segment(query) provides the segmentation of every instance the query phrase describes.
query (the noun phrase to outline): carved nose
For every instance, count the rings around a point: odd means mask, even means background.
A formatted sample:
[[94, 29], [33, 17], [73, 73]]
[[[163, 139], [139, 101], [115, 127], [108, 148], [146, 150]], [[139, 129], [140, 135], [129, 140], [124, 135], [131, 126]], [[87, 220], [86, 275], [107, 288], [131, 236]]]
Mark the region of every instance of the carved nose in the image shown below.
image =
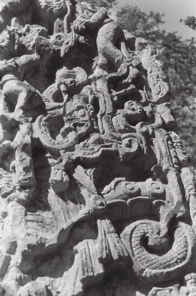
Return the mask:
[[99, 209], [104, 208], [106, 207], [106, 203], [103, 197], [99, 195], [94, 195], [92, 198], [92, 203], [94, 208]]

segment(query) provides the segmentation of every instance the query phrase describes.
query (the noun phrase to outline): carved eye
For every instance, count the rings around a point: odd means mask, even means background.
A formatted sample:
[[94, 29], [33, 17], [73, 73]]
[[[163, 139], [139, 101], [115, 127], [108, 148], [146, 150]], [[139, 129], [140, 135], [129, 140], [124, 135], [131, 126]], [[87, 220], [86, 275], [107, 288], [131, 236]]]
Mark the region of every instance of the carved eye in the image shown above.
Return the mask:
[[132, 106], [131, 106], [130, 110], [132, 111], [136, 111], [136, 107]]
[[163, 188], [159, 187], [161, 186], [155, 183], [152, 183], [152, 187], [155, 191], [159, 191]]
[[131, 106], [133, 105], [133, 102], [128, 102], [128, 105]]
[[132, 184], [127, 184], [126, 187], [130, 192], [135, 190], [135, 186]]
[[163, 186], [160, 186], [162, 185], [156, 182], [152, 182], [151, 185], [151, 194], [154, 195], [158, 195], [156, 194], [160, 195], [164, 194], [165, 190]]
[[78, 117], [85, 117], [86, 115], [86, 111], [84, 109], [80, 109], [78, 112]]

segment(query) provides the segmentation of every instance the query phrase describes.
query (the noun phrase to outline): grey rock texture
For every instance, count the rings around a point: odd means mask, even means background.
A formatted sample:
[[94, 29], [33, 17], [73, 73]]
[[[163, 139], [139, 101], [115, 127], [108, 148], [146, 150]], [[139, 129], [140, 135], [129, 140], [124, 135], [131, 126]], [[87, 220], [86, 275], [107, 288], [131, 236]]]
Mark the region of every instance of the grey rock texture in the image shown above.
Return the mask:
[[0, 296], [178, 296], [196, 296], [196, 197], [194, 176], [190, 169], [189, 159], [181, 142], [170, 105], [171, 96], [161, 61], [155, 48], [145, 40], [134, 36], [124, 31], [108, 15], [104, 7], [94, 12], [87, 4], [69, 0], [4, 0], [0, 5], [0, 225]]

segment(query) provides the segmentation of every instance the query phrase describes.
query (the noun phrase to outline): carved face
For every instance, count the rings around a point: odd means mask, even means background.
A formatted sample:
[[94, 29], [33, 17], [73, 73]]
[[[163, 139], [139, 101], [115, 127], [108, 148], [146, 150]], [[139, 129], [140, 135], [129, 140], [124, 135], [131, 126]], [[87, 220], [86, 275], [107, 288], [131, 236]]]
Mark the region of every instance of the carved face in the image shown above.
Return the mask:
[[5, 31], [1, 33], [0, 38], [0, 60], [8, 59], [13, 52], [14, 54], [15, 48], [15, 40], [14, 36], [11, 36], [8, 31]]
[[56, 76], [56, 82], [60, 85], [62, 84], [72, 86], [70, 85], [74, 86], [77, 76], [76, 78], [76, 74], [77, 75], [75, 71], [73, 70], [69, 70], [65, 67], [63, 67], [63, 68], [57, 71]]
[[77, 107], [74, 113], [75, 113], [76, 117], [81, 120], [87, 120], [89, 116], [88, 117], [88, 112], [86, 108], [85, 107], [85, 106], [80, 105], [78, 106]]
[[15, 181], [17, 185], [21, 186], [26, 188], [34, 186], [35, 184], [34, 172], [33, 163], [31, 156], [28, 154], [31, 152], [27, 151], [31, 148], [30, 147], [28, 144], [24, 149], [28, 150], [26, 151], [24, 150], [20, 151], [19, 148], [17, 152], [16, 150], [15, 163]]
[[63, 34], [61, 33], [56, 34], [52, 35], [50, 39], [51, 43], [55, 46], [60, 47], [63, 45], [64, 41], [64, 39], [65, 39]]
[[127, 120], [130, 124], [136, 124], [142, 120], [144, 116], [144, 110], [141, 104], [135, 101], [131, 100], [129, 101], [127, 101], [124, 106], [125, 111], [125, 115]]
[[89, 104], [85, 105], [79, 104], [75, 107], [74, 114], [80, 121], [89, 121], [93, 116], [94, 111], [92, 106]]

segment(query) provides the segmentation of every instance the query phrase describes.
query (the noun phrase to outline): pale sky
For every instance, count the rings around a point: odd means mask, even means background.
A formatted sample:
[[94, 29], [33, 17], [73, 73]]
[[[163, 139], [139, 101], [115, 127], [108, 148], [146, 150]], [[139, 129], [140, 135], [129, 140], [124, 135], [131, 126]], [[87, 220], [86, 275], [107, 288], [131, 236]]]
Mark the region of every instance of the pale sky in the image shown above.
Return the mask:
[[177, 35], [181, 36], [186, 39], [187, 38], [196, 37], [196, 32], [184, 25], [185, 24], [178, 21], [181, 19], [186, 19], [187, 16], [196, 16], [196, 0], [118, 0], [118, 4], [116, 9], [125, 5], [130, 5], [137, 6], [143, 11], [148, 13], [148, 12], [152, 11], [156, 12], [165, 13], [163, 19], [166, 23], [161, 27], [167, 31], [173, 32], [177, 31]]

